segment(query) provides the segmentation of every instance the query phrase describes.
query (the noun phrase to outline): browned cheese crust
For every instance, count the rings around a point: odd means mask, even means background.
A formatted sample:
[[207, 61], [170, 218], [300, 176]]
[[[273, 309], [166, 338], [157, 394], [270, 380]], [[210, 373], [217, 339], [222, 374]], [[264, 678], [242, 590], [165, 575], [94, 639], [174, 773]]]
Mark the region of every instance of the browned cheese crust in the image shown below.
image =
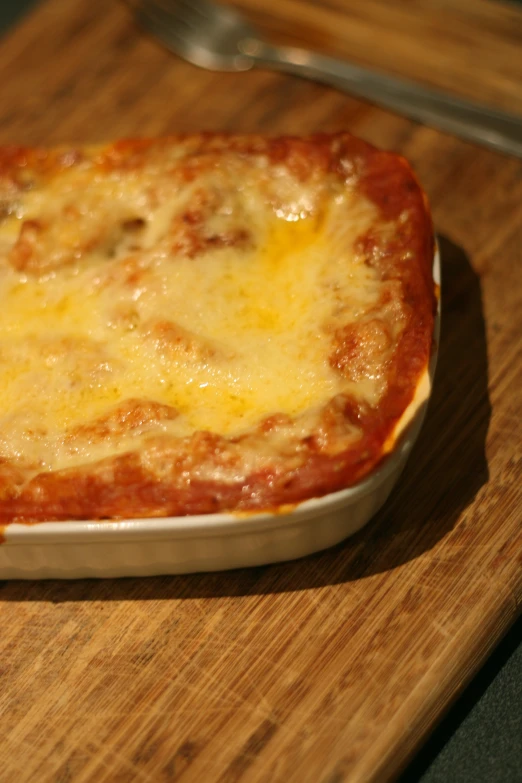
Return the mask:
[[[0, 149], [0, 290], [20, 316], [0, 324], [0, 363], [8, 382], [0, 428], [0, 522], [177, 516], [212, 512], [266, 510], [352, 486], [382, 463], [390, 437], [412, 399], [429, 363], [436, 303], [432, 273], [434, 238], [426, 199], [407, 161], [344, 133], [300, 138], [273, 138], [205, 134], [153, 140], [122, 141], [102, 147], [48, 150], [15, 148]], [[189, 395], [164, 389], [198, 378], [198, 394], [209, 393], [206, 383], [228, 389], [223, 379], [248, 374], [247, 390], [257, 383], [241, 354], [241, 338], [220, 314], [225, 336], [203, 323], [218, 323], [210, 305], [195, 326], [182, 316], [184, 297], [195, 308], [196, 289], [178, 292], [185, 279], [203, 288], [222, 263], [228, 277], [261, 253], [272, 270], [279, 260], [266, 255], [281, 223], [283, 232], [297, 231], [284, 239], [298, 290], [311, 257], [318, 270], [310, 287], [324, 307], [309, 327], [323, 386], [313, 379], [301, 403], [283, 402], [276, 389], [273, 408], [255, 398], [251, 413], [245, 391], [240, 415], [229, 406], [226, 426], [219, 410], [224, 392], [216, 391], [207, 409], [196, 395], [192, 420]], [[270, 327], [277, 314], [256, 304], [254, 321], [251, 291], [235, 319], [243, 331], [262, 346], [286, 338], [283, 327]], [[27, 326], [39, 301], [42, 328]], [[250, 357], [257, 377], [263, 371], [259, 354]], [[35, 387], [42, 397], [42, 413], [34, 409]], [[291, 309], [295, 298], [285, 277], [285, 293]], [[86, 314], [78, 303], [79, 289], [85, 290]], [[284, 285], [274, 270], [273, 295]], [[296, 251], [299, 241], [320, 249]], [[58, 286], [67, 285], [67, 297], [57, 297]], [[36, 364], [23, 353], [28, 347], [35, 352]], [[349, 239], [344, 239], [344, 225], [353, 224]], [[362, 291], [356, 308], [350, 293]], [[309, 236], [299, 224], [316, 226]], [[312, 362], [303, 345], [303, 362]]]

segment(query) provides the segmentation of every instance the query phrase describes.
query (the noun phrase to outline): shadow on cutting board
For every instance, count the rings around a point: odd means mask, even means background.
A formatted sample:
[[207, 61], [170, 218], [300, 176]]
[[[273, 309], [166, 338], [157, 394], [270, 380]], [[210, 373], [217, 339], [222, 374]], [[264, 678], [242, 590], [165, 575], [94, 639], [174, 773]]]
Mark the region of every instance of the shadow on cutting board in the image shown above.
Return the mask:
[[178, 576], [97, 580], [22, 582], [4, 583], [0, 589], [0, 600], [24, 601], [155, 600], [174, 598], [233, 596], [291, 592], [352, 581], [395, 568], [429, 550], [453, 528], [462, 513], [472, 502], [477, 492], [488, 480], [485, 442], [490, 416], [486, 335], [479, 279], [462, 249], [443, 237], [439, 237], [442, 262], [442, 324], [438, 365], [432, 396], [424, 426], [397, 488], [373, 521], [354, 536], [329, 550], [293, 562], [227, 572]]

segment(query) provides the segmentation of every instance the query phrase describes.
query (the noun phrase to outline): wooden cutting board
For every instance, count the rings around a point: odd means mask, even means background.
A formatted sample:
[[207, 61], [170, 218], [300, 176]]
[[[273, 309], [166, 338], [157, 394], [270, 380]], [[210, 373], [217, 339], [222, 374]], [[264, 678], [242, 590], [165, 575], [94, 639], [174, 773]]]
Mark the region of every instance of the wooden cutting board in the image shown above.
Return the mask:
[[[411, 160], [431, 199], [442, 253], [443, 324], [437, 380], [425, 427], [398, 488], [383, 511], [366, 529], [336, 549], [292, 563], [222, 574], [123, 580], [1, 584], [0, 690], [1, 782], [128, 781], [290, 781], [301, 782], [382, 781], [393, 779], [517, 615], [522, 597], [521, 453], [522, 325], [522, 163], [420, 126], [322, 86], [274, 73], [212, 74], [180, 62], [138, 31], [124, 5], [96, 0], [46, 0], [0, 46], [0, 142], [9, 143], [93, 142], [123, 136], [209, 129], [280, 132], [348, 129], [372, 142], [400, 151]], [[479, 0], [347, 1], [249, 0], [253, 18], [278, 36], [412, 76], [522, 112], [522, 12], [514, 6]]]

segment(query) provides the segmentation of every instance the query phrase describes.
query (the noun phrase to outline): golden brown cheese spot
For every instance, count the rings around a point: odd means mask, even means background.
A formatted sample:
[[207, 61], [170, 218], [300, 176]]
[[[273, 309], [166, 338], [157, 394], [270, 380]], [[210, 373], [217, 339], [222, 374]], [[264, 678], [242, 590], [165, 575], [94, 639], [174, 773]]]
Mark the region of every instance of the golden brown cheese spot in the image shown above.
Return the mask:
[[107, 288], [109, 286], [120, 287], [120, 293], [123, 288], [128, 289], [128, 297], [132, 297], [138, 290], [146, 285], [150, 278], [149, 270], [151, 265], [151, 261], [149, 257], [131, 251], [130, 254], [125, 255], [120, 259], [115, 260], [113, 263], [105, 265], [95, 278], [94, 282], [97, 289]]
[[309, 436], [308, 441], [309, 446], [320, 453], [328, 454], [337, 453], [350, 447], [361, 436], [361, 404], [341, 393], [335, 397], [323, 408], [313, 429], [313, 435]]
[[113, 257], [119, 252], [125, 251], [128, 240], [129, 230], [125, 228], [127, 222], [113, 224], [99, 220], [89, 221], [75, 206], [67, 205], [62, 212], [61, 219], [50, 217], [46, 220], [30, 219], [22, 221], [19, 236], [8, 254], [8, 261], [18, 271], [32, 275], [41, 275], [75, 264], [87, 255], [92, 254], [107, 258]]
[[0, 458], [0, 500], [6, 500], [16, 495], [19, 490], [24, 484], [27, 478], [23, 465], [19, 466], [14, 464], [12, 460]]
[[173, 216], [169, 229], [169, 238], [174, 255], [192, 258], [199, 254], [216, 248], [233, 247], [243, 249], [253, 244], [252, 236], [243, 217], [239, 199], [222, 187], [209, 190], [197, 189], [182, 212]]
[[174, 360], [178, 357], [182, 360], [187, 360], [200, 364], [213, 360], [220, 353], [219, 348], [209, 340], [201, 337], [168, 319], [152, 320], [143, 325], [143, 333], [146, 339], [150, 339], [158, 352], [162, 356], [166, 356]]
[[242, 452], [250, 455], [249, 468], [259, 470], [273, 463], [272, 456], [274, 452], [284, 456], [286, 466], [295, 469], [306, 462], [310, 454], [331, 456], [351, 447], [360, 439], [362, 431], [361, 412], [363, 408], [360, 403], [344, 394], [339, 394], [321, 408], [308, 411], [294, 418], [281, 414], [275, 414], [261, 421], [257, 428], [241, 438]]
[[87, 423], [69, 429], [66, 435], [66, 442], [73, 445], [75, 441], [101, 442], [105, 439], [132, 433], [138, 435], [151, 428], [156, 424], [175, 419], [178, 414], [176, 410], [170, 406], [148, 400], [136, 400], [130, 399], [122, 402], [105, 414]]
[[19, 236], [14, 246], [9, 253], [8, 258], [9, 262], [19, 271], [30, 271], [39, 266], [39, 260], [42, 256], [38, 250], [38, 244], [41, 239], [44, 232], [44, 226], [40, 221], [34, 220], [27, 220], [22, 223]]
[[348, 325], [337, 331], [335, 335], [336, 347], [330, 359], [332, 366], [339, 370], [349, 381], [357, 382], [366, 378], [373, 379], [385, 373], [386, 367], [386, 360], [389, 356], [392, 345], [392, 338], [387, 324], [381, 318], [373, 318], [367, 321]]

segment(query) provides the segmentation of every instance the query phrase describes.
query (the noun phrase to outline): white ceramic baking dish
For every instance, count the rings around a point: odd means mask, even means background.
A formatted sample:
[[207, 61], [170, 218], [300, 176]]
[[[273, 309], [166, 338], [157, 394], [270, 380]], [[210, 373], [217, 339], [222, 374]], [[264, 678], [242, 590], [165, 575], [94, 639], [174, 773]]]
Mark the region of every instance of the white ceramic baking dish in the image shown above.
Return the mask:
[[[400, 475], [424, 419], [437, 357], [440, 323], [440, 303], [435, 325], [434, 348], [428, 372], [419, 387], [417, 398], [410, 408], [412, 415], [403, 417], [404, 428], [393, 451], [378, 470], [353, 487], [299, 504], [287, 513], [266, 513], [242, 515], [218, 514], [157, 519], [137, 519], [117, 521], [88, 521], [52, 522], [29, 525], [14, 524], [7, 526], [0, 549], [0, 579], [29, 579], [140, 576], [223, 570], [295, 559], [334, 545], [362, 528], [384, 503]], [[434, 279], [440, 286], [440, 259], [437, 251], [434, 261]]]

